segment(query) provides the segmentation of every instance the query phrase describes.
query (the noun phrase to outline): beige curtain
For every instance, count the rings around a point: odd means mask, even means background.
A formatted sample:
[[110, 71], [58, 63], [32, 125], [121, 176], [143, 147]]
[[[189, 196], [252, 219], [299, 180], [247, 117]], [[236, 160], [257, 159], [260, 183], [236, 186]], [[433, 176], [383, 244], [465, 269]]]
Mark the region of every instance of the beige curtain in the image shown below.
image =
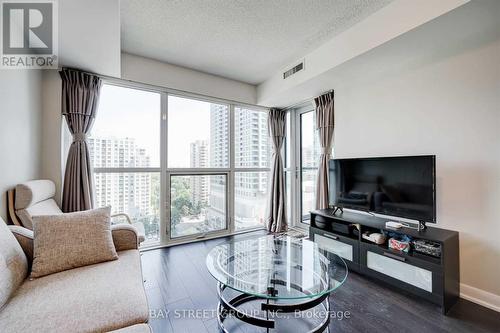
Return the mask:
[[271, 232], [279, 232], [286, 231], [287, 227], [286, 208], [286, 193], [284, 167], [281, 152], [284, 142], [286, 130], [286, 111], [272, 108], [269, 112], [268, 123], [268, 129], [272, 145], [272, 159], [270, 178], [269, 195], [267, 209], [267, 219], [266, 217], [267, 229]]
[[62, 210], [65, 212], [72, 212], [91, 209], [93, 206], [93, 181], [91, 169], [89, 151], [86, 140], [88, 134], [92, 126], [96, 114], [102, 81], [98, 76], [71, 69], [63, 69], [60, 73], [62, 81], [62, 114], [65, 118], [69, 129], [73, 136], [73, 141], [70, 147], [68, 154], [65, 172], [62, 199]]
[[319, 134], [319, 139], [321, 150], [317, 180], [315, 209], [325, 209], [329, 207], [328, 176], [328, 162], [330, 158], [333, 141], [334, 129], [334, 94], [333, 91], [315, 98], [316, 114], [316, 124]]

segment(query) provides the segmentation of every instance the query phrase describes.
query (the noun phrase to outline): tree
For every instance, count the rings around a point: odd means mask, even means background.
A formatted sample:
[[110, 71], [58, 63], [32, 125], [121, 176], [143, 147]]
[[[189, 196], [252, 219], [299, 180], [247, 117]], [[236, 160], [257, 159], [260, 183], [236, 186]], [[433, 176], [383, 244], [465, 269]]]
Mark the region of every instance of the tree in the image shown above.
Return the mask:
[[171, 206], [171, 221], [173, 226], [177, 225], [181, 221], [182, 217], [188, 215], [192, 214], [195, 210], [191, 198], [191, 190], [188, 181], [186, 177], [180, 177], [176, 176], [171, 178], [171, 191], [172, 195]]

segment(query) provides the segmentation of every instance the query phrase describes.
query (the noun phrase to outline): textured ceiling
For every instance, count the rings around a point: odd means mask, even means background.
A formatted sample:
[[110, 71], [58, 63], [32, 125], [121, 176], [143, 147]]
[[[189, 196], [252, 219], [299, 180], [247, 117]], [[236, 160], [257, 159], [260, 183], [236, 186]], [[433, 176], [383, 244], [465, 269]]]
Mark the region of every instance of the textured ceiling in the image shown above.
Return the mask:
[[272, 74], [282, 69], [331, 38], [352, 26], [392, 1], [393, 0], [121, 0], [121, 25], [122, 51], [129, 53], [139, 55], [217, 75], [253, 84], [259, 84]]

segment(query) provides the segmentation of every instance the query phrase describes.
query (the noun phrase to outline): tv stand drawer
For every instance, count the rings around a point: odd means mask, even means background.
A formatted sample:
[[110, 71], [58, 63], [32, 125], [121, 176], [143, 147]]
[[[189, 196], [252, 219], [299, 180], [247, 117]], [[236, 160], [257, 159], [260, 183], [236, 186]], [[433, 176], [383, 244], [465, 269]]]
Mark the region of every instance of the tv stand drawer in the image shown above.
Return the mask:
[[376, 253], [368, 250], [366, 253], [366, 266], [370, 269], [419, 288], [431, 293], [433, 292], [433, 272], [429, 270], [412, 265], [405, 262], [405, 258], [394, 255], [392, 253], [386, 252], [382, 254]]
[[359, 250], [358, 241], [354, 239], [341, 235], [330, 232], [326, 232], [322, 230], [314, 228], [311, 228], [311, 239], [318, 244], [324, 249], [341, 257], [345, 260], [350, 267], [350, 263], [359, 264]]
[[321, 246], [322, 248], [326, 249], [330, 252], [334, 253], [346, 260], [353, 261], [353, 255], [354, 251], [352, 245], [341, 242], [336, 239], [328, 237], [328, 234], [321, 235], [315, 235], [315, 242]]

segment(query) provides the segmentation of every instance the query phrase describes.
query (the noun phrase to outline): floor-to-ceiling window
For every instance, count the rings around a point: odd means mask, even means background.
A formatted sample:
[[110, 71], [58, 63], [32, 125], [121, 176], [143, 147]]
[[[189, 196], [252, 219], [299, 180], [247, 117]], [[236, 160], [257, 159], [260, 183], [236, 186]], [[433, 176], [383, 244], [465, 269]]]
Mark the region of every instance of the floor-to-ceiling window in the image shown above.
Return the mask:
[[285, 183], [286, 190], [287, 222], [289, 226], [293, 226], [295, 213], [294, 209], [295, 205], [294, 198], [294, 194], [296, 191], [295, 186], [296, 186], [295, 182], [297, 175], [297, 169], [295, 165], [294, 148], [294, 139], [295, 135], [292, 135], [292, 130], [295, 121], [292, 110], [288, 110], [286, 116], [286, 131], [283, 151], [284, 155]]
[[271, 151], [267, 128], [267, 109], [229, 103], [221, 100], [171, 92], [163, 89], [112, 81], [103, 85], [96, 119], [89, 138], [89, 142], [95, 183], [95, 206], [111, 205], [114, 213], [123, 212], [144, 223], [149, 245], [173, 243], [203, 237], [223, 235], [245, 230], [264, 227]]
[[103, 85], [96, 118], [88, 142], [90, 153], [91, 164], [94, 170], [95, 196], [94, 200], [97, 207], [110, 205], [113, 213], [125, 212], [131, 216], [134, 220], [144, 222], [147, 242], [156, 242], [160, 240], [160, 198], [161, 160], [160, 139], [161, 93], [110, 85]]
[[268, 195], [268, 180], [270, 164], [271, 151], [267, 125], [267, 121], [268, 113], [261, 110], [250, 109], [245, 107], [236, 106], [234, 110], [234, 151], [235, 161], [234, 192], [235, 200], [234, 204], [235, 218], [235, 229], [239, 230], [264, 226], [265, 221], [265, 212]]
[[320, 151], [319, 138], [316, 126], [316, 119], [314, 110], [299, 114], [300, 138], [300, 148], [299, 152], [300, 156], [300, 195], [300, 214], [302, 222], [307, 222], [309, 219], [309, 212], [314, 209], [315, 201], [316, 177], [317, 177]]
[[167, 118], [168, 146], [167, 156], [168, 166], [167, 178], [169, 190], [169, 233], [171, 238], [187, 237], [207, 234], [228, 229], [228, 198], [230, 159], [230, 105], [222, 104], [177, 96], [168, 95], [168, 114]]
[[306, 103], [305, 104], [288, 110], [287, 117], [287, 135], [285, 143], [285, 167], [287, 190], [287, 198], [290, 220], [290, 224], [294, 226], [305, 226], [309, 224], [310, 216], [310, 211], [314, 209], [315, 204], [316, 180], [319, 164], [319, 158], [321, 151], [319, 140], [319, 134], [316, 125], [316, 117], [313, 104]]

